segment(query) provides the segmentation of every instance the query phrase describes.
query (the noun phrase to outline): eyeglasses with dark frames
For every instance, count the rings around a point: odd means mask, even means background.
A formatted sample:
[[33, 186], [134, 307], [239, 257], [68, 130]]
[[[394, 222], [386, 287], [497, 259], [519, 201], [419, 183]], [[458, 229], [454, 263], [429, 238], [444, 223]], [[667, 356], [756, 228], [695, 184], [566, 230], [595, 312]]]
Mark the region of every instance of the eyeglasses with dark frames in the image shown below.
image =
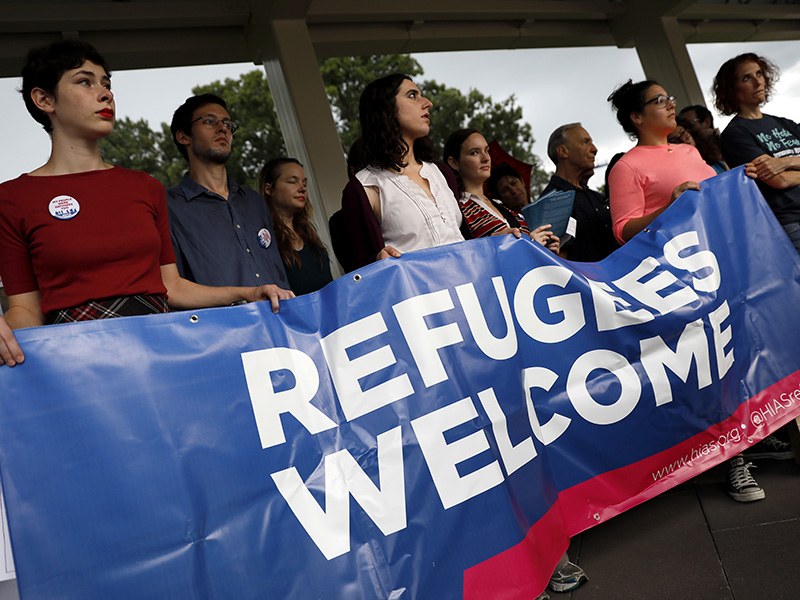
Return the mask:
[[190, 123], [193, 124], [199, 121], [205, 125], [210, 127], [215, 128], [221, 123], [232, 135], [239, 129], [239, 125], [235, 122], [229, 119], [219, 119], [212, 115], [202, 115]]
[[660, 94], [643, 103], [643, 106], [653, 103], [659, 108], [663, 108], [667, 107], [669, 103], [676, 106], [676, 98], [673, 96], [668, 96]]

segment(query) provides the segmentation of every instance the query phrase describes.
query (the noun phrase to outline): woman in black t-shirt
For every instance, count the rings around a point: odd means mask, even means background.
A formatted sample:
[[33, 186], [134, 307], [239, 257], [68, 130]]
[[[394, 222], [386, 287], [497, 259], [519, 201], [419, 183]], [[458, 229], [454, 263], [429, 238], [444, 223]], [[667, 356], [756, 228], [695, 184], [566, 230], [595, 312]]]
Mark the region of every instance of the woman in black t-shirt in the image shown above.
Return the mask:
[[800, 253], [800, 127], [791, 120], [762, 113], [761, 106], [770, 100], [778, 74], [778, 68], [764, 57], [751, 53], [746, 53], [729, 60], [721, 66], [715, 78], [713, 87], [716, 108], [724, 115], [736, 115], [721, 135], [723, 157], [732, 168], [744, 164], [746, 174], [756, 180], [765, 198], [795, 247]]
[[[715, 78], [713, 88], [716, 108], [724, 115], [736, 115], [721, 135], [722, 155], [731, 168], [745, 164], [745, 173], [756, 181], [766, 200], [796, 249], [800, 252], [800, 128], [792, 121], [762, 113], [760, 106], [770, 100], [778, 74], [778, 68], [764, 57], [747, 52], [729, 60], [722, 65]], [[771, 434], [743, 453], [733, 458], [728, 476], [729, 492], [734, 499], [745, 502], [765, 498], [764, 493], [749, 473], [750, 460], [758, 458], [791, 458], [793, 454], [789, 443]], [[786, 434], [788, 425], [781, 430]]]
[[279, 158], [268, 161], [259, 174], [259, 190], [265, 199], [272, 218], [276, 241], [284, 264], [291, 289], [297, 296], [319, 290], [332, 280], [328, 253], [311, 221], [312, 210], [308, 200], [307, 180], [302, 164], [294, 158]]

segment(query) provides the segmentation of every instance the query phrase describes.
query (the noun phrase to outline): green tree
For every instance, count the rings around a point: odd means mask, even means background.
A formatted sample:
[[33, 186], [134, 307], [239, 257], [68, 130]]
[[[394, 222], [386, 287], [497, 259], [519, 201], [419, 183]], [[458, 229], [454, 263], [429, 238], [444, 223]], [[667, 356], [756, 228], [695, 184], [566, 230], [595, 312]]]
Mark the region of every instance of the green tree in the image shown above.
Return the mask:
[[100, 148], [105, 160], [124, 167], [144, 171], [161, 180], [163, 159], [162, 152], [163, 141], [161, 132], [156, 132], [150, 129], [148, 122], [142, 119], [134, 121], [126, 117], [116, 122], [113, 134], [100, 140]]
[[277, 115], [265, 75], [262, 70], [254, 70], [243, 75], [238, 79], [228, 79], [193, 88], [193, 94], [213, 93], [224, 99], [233, 118], [241, 127], [235, 135], [231, 157], [226, 164], [228, 173], [235, 181], [253, 188], [257, 188], [257, 180], [260, 170], [267, 161], [276, 157], [285, 156], [286, 150]]
[[160, 158], [160, 169], [157, 175], [152, 175], [158, 179], [165, 187], [169, 187], [178, 183], [188, 169], [188, 163], [180, 153], [174, 141], [168, 123], [161, 123], [161, 130], [158, 135], [158, 146]]
[[533, 165], [531, 181], [532, 191], [536, 194], [545, 188], [550, 176], [542, 169], [541, 161], [532, 151], [534, 140], [530, 124], [522, 120], [522, 109], [516, 103], [514, 94], [500, 102], [494, 103], [492, 98], [475, 89], [470, 89], [465, 96], [460, 90], [432, 81], [426, 81], [421, 84], [422, 91], [434, 104], [431, 113], [431, 128], [430, 137], [436, 147], [443, 150], [446, 139], [453, 131], [463, 128], [473, 128], [481, 131], [487, 141], [497, 140], [504, 150], [518, 159]]
[[360, 136], [359, 115], [359, 101], [361, 93], [366, 85], [373, 80], [395, 73], [403, 73], [413, 77], [423, 74], [423, 69], [416, 60], [407, 55], [374, 55], [372, 56], [327, 58], [320, 61], [320, 71], [337, 126], [344, 151], [347, 152], [352, 144]]
[[[239, 183], [255, 188], [260, 168], [271, 158], [285, 155], [285, 147], [266, 79], [262, 71], [254, 70], [243, 75], [237, 79], [228, 79], [193, 88], [193, 94], [213, 93], [224, 99], [233, 118], [241, 127], [236, 134], [231, 156], [226, 166], [229, 174]], [[168, 123], [162, 123], [160, 131], [153, 132], [145, 120], [133, 121], [124, 117], [115, 124], [114, 133], [100, 141], [101, 152], [106, 160], [124, 167], [146, 171], [167, 187], [179, 182], [188, 165], [174, 144]]]
[[[497, 139], [504, 149], [518, 158], [534, 165], [532, 187], [534, 191], [542, 189], [548, 178], [532, 149], [534, 141], [530, 125], [522, 120], [522, 111], [513, 95], [499, 102], [473, 88], [465, 94], [459, 90], [433, 81], [422, 81], [420, 86], [424, 93], [434, 104], [431, 114], [431, 139], [440, 151], [450, 132], [463, 127], [473, 127], [482, 131], [487, 140]], [[262, 70], [253, 70], [236, 79], [228, 79], [194, 87], [193, 94], [214, 93], [225, 99], [232, 117], [242, 126], [235, 136], [231, 158], [227, 163], [229, 175], [241, 183], [255, 188], [259, 170], [267, 160], [286, 153], [270, 90]], [[368, 82], [392, 73], [405, 73], [417, 79], [424, 74], [421, 65], [409, 55], [346, 57], [329, 58], [320, 61], [320, 70], [343, 147], [346, 152], [359, 135], [358, 105], [361, 92]], [[175, 147], [167, 124], [162, 123], [159, 131], [152, 131], [144, 120], [135, 121], [125, 118], [117, 122], [113, 135], [101, 141], [101, 150], [106, 159], [122, 166], [147, 171], [168, 187], [178, 182], [188, 166]]]

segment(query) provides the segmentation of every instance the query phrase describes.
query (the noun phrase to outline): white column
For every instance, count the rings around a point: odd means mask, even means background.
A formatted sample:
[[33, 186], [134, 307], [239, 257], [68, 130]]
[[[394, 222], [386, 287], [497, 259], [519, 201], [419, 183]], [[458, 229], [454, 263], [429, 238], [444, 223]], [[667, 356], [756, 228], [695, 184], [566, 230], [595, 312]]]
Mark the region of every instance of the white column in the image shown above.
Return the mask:
[[705, 105], [705, 99], [686, 47], [679, 23], [675, 15], [686, 3], [677, 0], [656, 2], [639, 0], [629, 3], [629, 10], [623, 18], [613, 24], [612, 28], [619, 47], [635, 47], [647, 78], [657, 80], [669, 93], [677, 98], [678, 109], [684, 106], [696, 104]]
[[673, 17], [662, 17], [649, 23], [643, 24], [643, 33], [633, 36], [636, 50], [647, 77], [657, 80], [670, 94], [676, 96], [679, 109], [684, 106], [697, 104], [705, 105], [705, 99], [685, 45], [678, 21]]
[[347, 182], [347, 169], [344, 154], [330, 107], [309, 33], [304, 18], [275, 19], [269, 18], [255, 18], [246, 32], [255, 63], [263, 63], [289, 157], [297, 158], [303, 164], [309, 181], [309, 196], [315, 211], [314, 221], [321, 238], [328, 248], [335, 277], [342, 273], [333, 253], [327, 220], [341, 205], [341, 192]]

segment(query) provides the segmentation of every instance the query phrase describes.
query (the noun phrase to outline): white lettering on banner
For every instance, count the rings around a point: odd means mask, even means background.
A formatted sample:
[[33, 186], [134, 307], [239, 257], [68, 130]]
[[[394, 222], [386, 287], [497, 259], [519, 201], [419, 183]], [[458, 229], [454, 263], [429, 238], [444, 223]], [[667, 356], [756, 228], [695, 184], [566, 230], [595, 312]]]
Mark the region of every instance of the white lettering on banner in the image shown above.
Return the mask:
[[732, 331], [730, 326], [724, 329], [721, 329], [722, 322], [730, 315], [730, 311], [726, 300], [720, 306], [709, 314], [709, 318], [714, 335], [715, 347], [719, 376], [720, 380], [734, 363], [733, 348], [729, 353], [725, 353], [725, 346], [732, 340]]
[[[635, 407], [641, 395], [641, 384], [628, 360], [616, 353], [604, 350], [594, 350], [581, 355], [573, 364], [567, 379], [567, 393], [577, 413], [586, 420], [599, 425], [608, 425], [617, 422], [629, 414]], [[672, 401], [672, 391], [664, 366], [676, 373], [686, 384], [693, 357], [697, 368], [698, 390], [707, 387], [712, 382], [708, 344], [702, 320], [687, 324], [679, 339], [674, 353], [659, 336], [640, 340], [640, 361], [654, 389], [655, 406], [659, 406]], [[549, 445], [564, 433], [572, 422], [570, 418], [555, 412], [544, 426], [540, 426], [533, 399], [533, 389], [538, 388], [549, 393], [559, 376], [552, 371], [542, 367], [530, 367], [523, 371], [524, 386], [529, 419], [532, 430], [537, 439], [545, 445]], [[597, 369], [608, 370], [623, 387], [621, 396], [611, 405], [598, 404], [590, 395], [586, 383], [591, 371]], [[720, 381], [729, 367], [723, 366], [719, 376]], [[719, 347], [717, 328], [714, 334], [716, 346]], [[728, 341], [730, 331], [726, 330]]]
[[677, 277], [665, 270], [661, 270], [654, 276], [642, 281], [646, 277], [662, 266], [654, 257], [646, 257], [637, 268], [613, 283], [639, 301], [665, 315], [699, 299], [695, 292], [690, 288], [685, 286], [670, 294], [663, 296], [659, 293], [678, 282]]
[[325, 456], [325, 511], [319, 506], [294, 466], [271, 475], [281, 494], [306, 531], [328, 560], [346, 553], [350, 550], [350, 508], [349, 499], [350, 493], [386, 537], [407, 527], [402, 438], [401, 426], [377, 436], [377, 447], [380, 491], [347, 450], [343, 450]]
[[448, 377], [438, 352], [440, 348], [460, 343], [463, 339], [457, 324], [451, 323], [438, 327], [428, 328], [425, 321], [426, 316], [452, 310], [454, 306], [448, 289], [416, 296], [403, 301], [393, 306], [395, 315], [413, 356], [418, 370], [427, 388], [447, 380]]
[[514, 295], [514, 312], [520, 325], [527, 335], [533, 339], [545, 343], [558, 343], [570, 338], [584, 326], [585, 320], [580, 294], [574, 293], [548, 298], [547, 304], [551, 314], [561, 314], [563, 318], [559, 322], [552, 324], [542, 321], [533, 306], [535, 293], [543, 287], [552, 285], [564, 288], [575, 273], [565, 267], [555, 266], [543, 266], [531, 270], [521, 278]]
[[532, 460], [537, 454], [532, 440], [529, 436], [516, 445], [512, 443], [508, 431], [506, 417], [500, 406], [493, 389], [489, 388], [478, 393], [478, 397], [484, 409], [492, 423], [492, 430], [507, 474], [511, 474]]
[[800, 387], [792, 392], [785, 392], [781, 394], [780, 398], [780, 402], [786, 407], [790, 407], [796, 402], [800, 402]]
[[653, 386], [656, 407], [672, 401], [672, 393], [665, 367], [669, 367], [671, 371], [680, 377], [683, 382], [687, 383], [693, 357], [697, 365], [698, 388], [701, 389], [711, 384], [712, 380], [709, 352], [702, 318], [687, 324], [678, 341], [675, 353], [670, 349], [660, 336], [642, 340], [640, 342], [642, 364]]
[[477, 418], [478, 414], [470, 398], [465, 398], [410, 421], [431, 474], [435, 486], [445, 509], [453, 507], [502, 483], [504, 477], [497, 460], [461, 477], [457, 468], [458, 464], [489, 449], [489, 444], [484, 432], [479, 430], [448, 444], [444, 436], [445, 432], [457, 426]]
[[[315, 434], [325, 430], [334, 428], [338, 425], [310, 403], [319, 388], [319, 376], [313, 360], [302, 351], [290, 348], [272, 348], [241, 353], [245, 377], [262, 446], [266, 448], [286, 442], [279, 415], [290, 412], [310, 433]], [[280, 392], [275, 391], [270, 375], [282, 370], [291, 372], [295, 383], [294, 387]]]
[[564, 433], [571, 423], [571, 418], [555, 413], [545, 425], [541, 426], [535, 410], [532, 394], [532, 388], [541, 388], [548, 393], [558, 378], [557, 374], [550, 370], [543, 367], [530, 367], [523, 370], [523, 376], [526, 404], [530, 425], [535, 436], [543, 445], [549, 445]]
[[488, 357], [495, 360], [504, 360], [512, 357], [517, 354], [518, 343], [508, 298], [502, 277], [492, 277], [492, 283], [501, 308], [506, 327], [506, 335], [502, 338], [495, 337], [489, 329], [484, 313], [479, 301], [473, 284], [458, 285], [455, 289], [465, 315], [467, 323], [480, 350]]
[[[524, 273], [515, 289], [507, 291], [502, 276], [492, 277], [493, 292], [478, 294], [472, 282], [407, 298], [391, 306], [400, 334], [388, 335], [386, 311], [376, 312], [332, 331], [306, 352], [291, 348], [274, 348], [242, 353], [243, 369], [263, 449], [285, 443], [285, 414], [290, 414], [312, 435], [337, 427], [336, 418], [351, 421], [416, 393], [412, 379], [418, 373], [425, 389], [457, 377], [447, 369], [470, 369], [468, 362], [478, 352], [497, 363], [497, 378], [519, 377], [502, 368], [502, 362], [519, 354], [521, 334], [548, 347], [547, 354], [560, 351], [555, 345], [574, 336], [593, 320], [583, 298], [590, 297], [598, 333], [644, 324], [681, 309], [682, 332], [639, 339], [637, 357], [634, 339], [627, 338], [620, 352], [590, 347], [574, 358], [566, 375], [536, 364], [522, 368], [522, 391], [530, 430], [522, 433], [516, 420], [512, 442], [508, 419], [492, 386], [444, 406], [434, 405], [409, 422], [444, 509], [449, 509], [491, 489], [538, 456], [534, 438], [547, 447], [566, 433], [575, 418], [602, 427], [623, 421], [640, 403], [645, 382], [652, 384], [654, 406], [668, 406], [674, 400], [670, 372], [687, 385], [694, 364], [698, 390], [713, 384], [712, 355], [716, 358], [716, 376], [721, 380], [734, 364], [729, 304], [714, 295], [722, 281], [715, 254], [702, 248], [697, 231], [687, 231], [665, 242], [663, 264], [653, 257], [642, 259], [631, 271], [612, 282], [591, 280], [563, 266], [537, 266]], [[321, 489], [323, 475], [316, 471], [304, 480], [293, 466], [271, 475], [276, 486], [313, 541], [328, 559], [349, 552], [350, 494], [386, 536], [407, 526], [402, 443], [402, 424], [377, 436], [379, 488], [359, 466], [360, 458], [343, 449], [324, 456], [324, 504], [309, 489]], [[326, 365], [342, 411], [312, 405]], [[403, 342], [414, 360], [397, 361], [396, 352], [404, 352]], [[559, 401], [537, 407], [537, 398], [556, 397]], [[440, 404], [456, 397], [443, 389]], [[669, 268], [691, 274], [680, 279]], [[490, 455], [492, 437], [498, 456]], [[523, 364], [538, 360], [534, 352]], [[475, 430], [464, 433], [467, 424]]]
[[715, 256], [711, 251], [703, 250], [682, 257], [680, 253], [692, 247], [699, 247], [699, 237], [696, 231], [690, 231], [679, 235], [667, 242], [664, 247], [664, 257], [672, 266], [694, 274], [706, 269], [709, 271], [705, 277], [693, 277], [693, 286], [695, 290], [708, 293], [716, 291], [721, 283], [719, 264]]
[[388, 344], [357, 358], [350, 359], [347, 349], [387, 332], [387, 328], [384, 320], [379, 312], [342, 327], [319, 340], [343, 411], [349, 421], [414, 393], [407, 373], [379, 384], [365, 391], [361, 387], [359, 380], [396, 363], [394, 353]]
[[[644, 308], [635, 311], [628, 310], [630, 303], [619, 297], [606, 282], [587, 280], [591, 289], [597, 324], [598, 331], [611, 331], [622, 327], [639, 324], [651, 321], [656, 317]], [[618, 303], [622, 308], [617, 308]]]
[[[587, 421], [599, 425], [608, 425], [618, 422], [630, 414], [636, 406], [641, 395], [641, 383], [633, 367], [624, 356], [609, 350], [594, 350], [581, 355], [572, 366], [567, 381], [567, 394], [577, 413]], [[597, 370], [605, 370], [619, 381], [621, 388], [619, 399], [610, 404], [601, 404], [594, 400], [586, 384], [593, 372]]]

